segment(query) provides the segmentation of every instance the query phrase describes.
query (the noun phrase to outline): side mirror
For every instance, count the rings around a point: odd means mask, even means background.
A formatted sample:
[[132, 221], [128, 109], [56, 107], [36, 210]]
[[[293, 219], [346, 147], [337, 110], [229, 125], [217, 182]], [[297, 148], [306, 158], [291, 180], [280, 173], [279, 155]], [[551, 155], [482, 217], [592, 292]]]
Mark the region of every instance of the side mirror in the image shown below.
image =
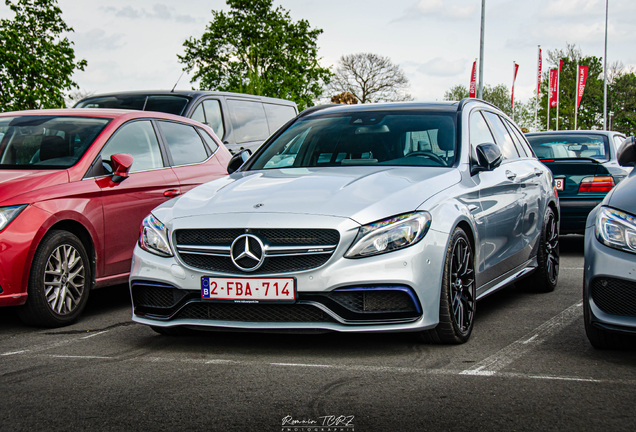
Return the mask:
[[230, 160], [227, 169], [229, 175], [236, 171], [248, 160], [251, 155], [251, 151], [248, 149], [244, 149], [239, 153], [234, 155]]
[[633, 136], [624, 140], [620, 147], [618, 151], [618, 161], [621, 166], [636, 166], [636, 138]]
[[501, 164], [503, 157], [500, 148], [496, 144], [490, 143], [484, 143], [477, 145], [476, 150], [478, 160], [476, 165], [471, 170], [471, 174], [475, 174], [481, 171], [490, 171], [496, 168]]
[[118, 183], [126, 179], [129, 175], [129, 171], [133, 163], [133, 156], [125, 153], [111, 155], [110, 162], [113, 170], [112, 181]]

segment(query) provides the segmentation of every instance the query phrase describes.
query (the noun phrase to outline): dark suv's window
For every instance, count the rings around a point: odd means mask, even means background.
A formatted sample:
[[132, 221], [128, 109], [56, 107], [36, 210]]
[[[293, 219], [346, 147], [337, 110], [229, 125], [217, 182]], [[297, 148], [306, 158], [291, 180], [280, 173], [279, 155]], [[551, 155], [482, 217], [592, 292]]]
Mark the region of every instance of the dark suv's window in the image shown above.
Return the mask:
[[263, 105], [265, 110], [269, 127], [270, 133], [273, 133], [277, 130], [288, 121], [295, 117], [296, 113], [295, 109], [291, 106], [280, 105], [265, 103]]
[[186, 97], [178, 95], [118, 95], [114, 96], [97, 97], [84, 100], [77, 104], [74, 108], [100, 108], [125, 109], [155, 111], [178, 115], [182, 115], [184, 110], [190, 99]]
[[192, 126], [173, 122], [159, 121], [158, 123], [168, 146], [173, 160], [173, 164], [178, 166], [202, 162], [207, 159], [208, 155], [201, 138]]
[[222, 140], [225, 132], [221, 107], [218, 100], [211, 99], [204, 101], [198, 105], [191, 117], [193, 119], [209, 126], [213, 129], [218, 138]]

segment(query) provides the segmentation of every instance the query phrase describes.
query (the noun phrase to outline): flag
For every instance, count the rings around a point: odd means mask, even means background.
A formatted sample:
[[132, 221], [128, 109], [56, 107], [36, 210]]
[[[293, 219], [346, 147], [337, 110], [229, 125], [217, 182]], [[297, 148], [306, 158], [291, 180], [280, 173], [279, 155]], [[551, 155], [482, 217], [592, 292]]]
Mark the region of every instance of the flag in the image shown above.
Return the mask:
[[549, 94], [548, 92], [550, 107], [557, 107], [557, 87], [558, 73], [558, 69], [550, 69], [549, 74]]
[[477, 61], [475, 60], [472, 67], [471, 79], [470, 83], [469, 96], [471, 98], [475, 98], [476, 96], [476, 65]]
[[514, 88], [517, 75], [519, 66], [516, 62], [513, 62], [513, 79], [511, 91], [511, 109], [514, 113]]
[[577, 73], [577, 93], [576, 108], [578, 111], [580, 104], [585, 86], [589, 68], [586, 66], [579, 66]]

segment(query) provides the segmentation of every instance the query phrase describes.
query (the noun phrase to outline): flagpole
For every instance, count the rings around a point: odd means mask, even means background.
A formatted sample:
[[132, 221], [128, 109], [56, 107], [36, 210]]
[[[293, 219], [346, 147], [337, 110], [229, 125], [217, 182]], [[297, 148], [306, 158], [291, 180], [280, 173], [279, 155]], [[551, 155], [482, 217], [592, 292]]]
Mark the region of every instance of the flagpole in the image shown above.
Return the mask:
[[513, 61], [513, 79], [511, 91], [511, 103], [512, 119], [514, 122], [514, 89], [515, 81], [516, 63], [517, 62]]
[[479, 79], [478, 98], [483, 100], [483, 72], [484, 50], [484, 44], [485, 22], [485, 0], [482, 0], [481, 15], [480, 45], [479, 73]]
[[578, 106], [578, 102], [579, 82], [579, 65], [577, 61], [575, 76], [575, 83], [576, 81], [575, 90], [575, 101], [574, 99], [575, 105], [575, 121], [574, 130], [577, 130], [577, 126]]
[[559, 129], [559, 99], [560, 93], [559, 95], [560, 87], [560, 77], [561, 69], [560, 65], [561, 59], [559, 59], [559, 64], [557, 76], [557, 90], [556, 103], [557, 101], [556, 110], [556, 131], [560, 130]]
[[547, 108], [547, 116], [546, 127], [546, 131], [550, 131], [549, 124], [550, 112], [551, 92], [550, 73], [549, 71], [548, 76], [548, 89]]
[[606, 11], [605, 34], [605, 41], [604, 64], [604, 99], [603, 118], [603, 122], [604, 130], [608, 130], [607, 123], [607, 42], [608, 20], [608, 0], [606, 0]]
[[[538, 131], [538, 109], [539, 91], [539, 87], [537, 83], [537, 91], [535, 103], [535, 131]], [[537, 69], [537, 80], [539, 80], [540, 54], [540, 45], [538, 45]]]

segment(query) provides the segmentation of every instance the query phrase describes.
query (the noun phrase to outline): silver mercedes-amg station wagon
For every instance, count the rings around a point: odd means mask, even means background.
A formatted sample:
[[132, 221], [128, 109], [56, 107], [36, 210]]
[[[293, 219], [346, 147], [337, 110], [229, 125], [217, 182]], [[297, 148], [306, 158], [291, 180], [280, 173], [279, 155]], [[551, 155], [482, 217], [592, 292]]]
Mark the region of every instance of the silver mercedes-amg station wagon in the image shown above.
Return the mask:
[[270, 331], [417, 332], [425, 342], [460, 343], [468, 341], [474, 324], [477, 300], [517, 281], [536, 291], [552, 291], [557, 283], [559, 263], [558, 223], [559, 207], [550, 172], [537, 159], [519, 128], [496, 107], [474, 99], [465, 99], [460, 102], [335, 105], [308, 109], [277, 131], [250, 158], [246, 152], [235, 155], [228, 167], [229, 176], [204, 184], [154, 209], [143, 223], [134, 256], [130, 279], [134, 320], [165, 334], [179, 334], [185, 329], [204, 328]]

